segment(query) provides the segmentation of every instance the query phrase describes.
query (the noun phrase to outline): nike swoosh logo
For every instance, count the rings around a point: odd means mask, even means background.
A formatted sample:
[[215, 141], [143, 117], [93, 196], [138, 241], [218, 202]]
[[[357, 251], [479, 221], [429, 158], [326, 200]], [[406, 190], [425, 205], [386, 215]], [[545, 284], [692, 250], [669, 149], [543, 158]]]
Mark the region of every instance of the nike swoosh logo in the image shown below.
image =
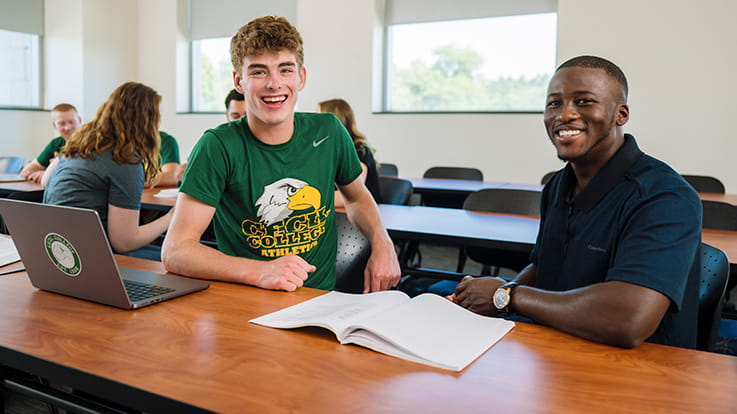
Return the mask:
[[329, 136], [327, 136], [322, 139], [318, 141], [313, 141], [313, 147], [315, 147], [315, 148], [322, 144], [325, 140], [329, 138]]

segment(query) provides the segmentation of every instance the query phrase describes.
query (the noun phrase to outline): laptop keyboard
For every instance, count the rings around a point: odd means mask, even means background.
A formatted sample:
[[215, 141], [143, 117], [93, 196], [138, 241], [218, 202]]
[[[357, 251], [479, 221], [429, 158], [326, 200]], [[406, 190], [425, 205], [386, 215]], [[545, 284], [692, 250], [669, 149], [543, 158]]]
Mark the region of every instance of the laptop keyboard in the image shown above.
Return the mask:
[[131, 301], [135, 302], [174, 291], [174, 289], [157, 285], [143, 283], [130, 280], [123, 280], [125, 288]]

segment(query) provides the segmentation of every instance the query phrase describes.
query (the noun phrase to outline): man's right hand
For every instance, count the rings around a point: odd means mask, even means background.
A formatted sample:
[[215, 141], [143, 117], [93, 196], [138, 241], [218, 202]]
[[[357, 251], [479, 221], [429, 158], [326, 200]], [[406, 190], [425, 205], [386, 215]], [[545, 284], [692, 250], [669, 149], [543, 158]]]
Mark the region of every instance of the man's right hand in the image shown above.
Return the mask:
[[277, 290], [293, 291], [302, 286], [304, 282], [309, 277], [308, 273], [314, 272], [317, 268], [296, 255], [286, 255], [270, 261], [263, 262], [255, 285], [266, 289]]
[[39, 184], [44, 174], [45, 170], [41, 170], [39, 171], [34, 171], [27, 175], [27, 180], [31, 181], [37, 184]]

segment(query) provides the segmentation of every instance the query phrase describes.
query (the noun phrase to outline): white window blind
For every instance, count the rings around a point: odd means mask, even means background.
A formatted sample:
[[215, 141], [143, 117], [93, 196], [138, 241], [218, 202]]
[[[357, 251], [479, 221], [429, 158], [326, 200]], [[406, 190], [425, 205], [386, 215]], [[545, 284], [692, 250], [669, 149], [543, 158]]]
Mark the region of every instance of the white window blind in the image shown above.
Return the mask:
[[525, 14], [552, 13], [557, 11], [557, 0], [426, 0], [386, 0], [386, 25], [457, 20], [462, 19], [518, 15]]
[[190, 0], [190, 32], [192, 40], [227, 37], [232, 37], [239, 28], [255, 18], [268, 15], [273, 15], [287, 18], [292, 24], [296, 25], [297, 11], [297, 0], [246, 1], [242, 0]]
[[43, 35], [44, 28], [43, 15], [43, 0], [0, 0], [0, 29], [10, 31], [30, 34]]

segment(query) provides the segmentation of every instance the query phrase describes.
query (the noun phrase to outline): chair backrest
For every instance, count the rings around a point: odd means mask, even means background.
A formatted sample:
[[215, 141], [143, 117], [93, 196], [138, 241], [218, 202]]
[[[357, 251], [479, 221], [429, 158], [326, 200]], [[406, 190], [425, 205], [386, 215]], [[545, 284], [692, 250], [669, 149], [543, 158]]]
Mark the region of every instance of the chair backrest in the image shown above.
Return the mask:
[[394, 177], [380, 176], [381, 194], [382, 203], [386, 204], [407, 205], [413, 192], [413, 187], [411, 181]]
[[349, 221], [346, 214], [336, 212], [335, 216], [338, 242], [337, 246], [336, 269], [336, 285], [335, 290], [350, 293], [363, 293], [364, 271], [371, 252], [369, 240], [354, 226]]
[[543, 185], [547, 184], [550, 180], [552, 177], [557, 171], [551, 171], [547, 173], [543, 175], [543, 176], [540, 183]]
[[542, 193], [538, 191], [518, 189], [492, 188], [490, 189], [482, 189], [469, 194], [466, 198], [463, 205], [463, 209], [489, 212], [538, 216], [540, 215], [540, 202]]
[[395, 164], [387, 163], [380, 163], [378, 167], [378, 172], [380, 176], [389, 176], [394, 177], [398, 176], [398, 168]]
[[23, 157], [9, 156], [2, 156], [0, 159], [0, 172], [12, 174], [17, 174], [22, 170], [25, 160]]
[[701, 261], [700, 276], [697, 345], [698, 350], [713, 351], [718, 329], [723, 299], [729, 274], [729, 261], [723, 251], [701, 242], [699, 256]]
[[714, 177], [709, 176], [689, 175], [682, 175], [683, 178], [698, 192], [725, 193], [725, 187], [723, 183], [718, 179]]
[[726, 230], [737, 231], [737, 206], [728, 203], [708, 200], [702, 200], [703, 211], [702, 209], [703, 218], [702, 227], [709, 229]]
[[438, 166], [429, 168], [423, 175], [424, 178], [434, 178], [457, 179], [479, 181], [483, 181], [483, 175], [481, 171], [475, 168], [461, 167], [446, 167]]

